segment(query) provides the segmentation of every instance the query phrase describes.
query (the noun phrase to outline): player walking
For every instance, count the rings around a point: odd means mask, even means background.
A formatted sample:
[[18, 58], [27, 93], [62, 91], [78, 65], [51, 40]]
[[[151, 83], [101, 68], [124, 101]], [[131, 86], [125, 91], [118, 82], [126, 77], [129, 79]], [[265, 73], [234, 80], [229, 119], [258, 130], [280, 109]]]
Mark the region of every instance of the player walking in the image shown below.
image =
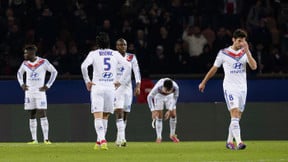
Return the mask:
[[[152, 120], [153, 118], [152, 126], [156, 128], [156, 133], [157, 137], [156, 141], [157, 143], [161, 143], [162, 139], [162, 133], [163, 117], [163, 113], [164, 105], [168, 110], [165, 114], [165, 119], [169, 118], [170, 128], [170, 138], [173, 142], [178, 143], [179, 141], [176, 134], [175, 135], [176, 127], [176, 105], [179, 94], [179, 88], [176, 82], [169, 78], [161, 78], [155, 85], [149, 94], [147, 98], [148, 104], [150, 109], [152, 113]], [[154, 124], [154, 120], [155, 122], [155, 127]]]
[[[46, 112], [47, 110], [47, 106], [46, 91], [51, 87], [55, 80], [57, 75], [57, 71], [49, 62], [49, 61], [40, 57], [36, 56], [37, 48], [35, 45], [26, 45], [24, 48], [24, 57], [25, 61], [21, 65], [18, 71], [17, 76], [18, 81], [20, 85], [25, 92], [25, 100], [24, 109], [30, 112], [30, 117], [29, 124], [30, 130], [32, 137], [32, 141], [27, 144], [38, 144], [37, 133], [37, 121], [36, 117], [38, 116], [40, 119], [41, 126], [44, 138], [44, 144], [51, 144], [48, 137], [49, 125]], [[51, 73], [49, 81], [45, 85], [45, 79], [46, 71]], [[26, 81], [24, 82], [23, 76], [26, 72]]]
[[[99, 143], [96, 143], [94, 149], [98, 149], [99, 144], [101, 149], [108, 150], [107, 143], [105, 136], [106, 132], [108, 123], [108, 119], [109, 115], [113, 112], [113, 107], [115, 95], [115, 89], [122, 85], [126, 84], [129, 73], [127, 69], [123, 69], [123, 75], [120, 79], [116, 78], [117, 72], [117, 68], [118, 64], [122, 64], [125, 67], [129, 67], [130, 65], [119, 52], [109, 49], [110, 43], [109, 36], [105, 33], [100, 33], [96, 38], [96, 43], [99, 49], [90, 52], [84, 61], [81, 66], [82, 74], [88, 91], [91, 91], [91, 112], [94, 116], [94, 124], [98, 140], [99, 138]], [[93, 65], [93, 77], [91, 82], [88, 73], [88, 66]]]
[[[226, 147], [233, 150], [236, 149], [245, 149], [246, 146], [241, 139], [239, 122], [242, 114], [245, 108], [246, 99], [247, 93], [246, 65], [247, 62], [251, 69], [254, 70], [257, 68], [257, 64], [250, 51], [249, 52], [249, 47], [246, 41], [247, 33], [240, 29], [234, 31], [232, 40], [233, 44], [229, 47], [225, 49], [220, 50], [213, 65], [199, 85], [199, 91], [204, 92], [206, 84], [210, 78], [214, 76], [220, 66], [223, 65], [225, 76], [223, 82], [223, 87], [224, 95], [228, 109], [230, 112], [231, 119]], [[233, 138], [235, 138], [237, 146], [236, 148], [233, 142]]]
[[117, 78], [119, 77], [120, 78], [123, 74], [123, 69], [127, 69], [129, 71], [129, 75], [127, 76], [128, 82], [125, 84], [120, 86], [116, 91], [116, 96], [114, 109], [116, 117], [117, 134], [116, 145], [120, 147], [121, 146], [126, 146], [125, 130], [126, 128], [128, 115], [131, 109], [131, 106], [133, 97], [132, 86], [131, 77], [132, 69], [134, 74], [136, 86], [134, 91], [134, 95], [137, 96], [140, 94], [140, 90], [141, 78], [140, 72], [137, 59], [135, 55], [130, 53], [127, 53], [127, 43], [125, 39], [121, 38], [119, 39], [118, 39], [116, 43], [116, 47], [120, 54], [131, 64], [131, 68], [129, 67], [124, 67], [122, 64], [118, 69], [117, 74]]

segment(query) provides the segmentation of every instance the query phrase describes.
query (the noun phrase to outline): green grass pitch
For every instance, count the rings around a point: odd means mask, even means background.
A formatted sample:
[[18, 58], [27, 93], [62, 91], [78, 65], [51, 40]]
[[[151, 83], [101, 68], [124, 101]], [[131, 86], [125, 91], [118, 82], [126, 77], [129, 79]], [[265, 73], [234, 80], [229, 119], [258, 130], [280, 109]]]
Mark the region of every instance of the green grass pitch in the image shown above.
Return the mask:
[[116, 147], [113, 142], [108, 143], [109, 150], [93, 150], [94, 143], [90, 142], [82, 143], [75, 142], [59, 143], [56, 142], [51, 145], [44, 145], [42, 142], [37, 145], [29, 145], [25, 143], [0, 143], [0, 162], [29, 162], [33, 161], [38, 162], [88, 162], [92, 161], [99, 162], [231, 162], [284, 162], [288, 161], [288, 141], [246, 141], [247, 147], [245, 150], [226, 150], [224, 141], [198, 141], [196, 142], [181, 142], [177, 144], [170, 142], [163, 142], [160, 144], [153, 142], [128, 142], [128, 147]]

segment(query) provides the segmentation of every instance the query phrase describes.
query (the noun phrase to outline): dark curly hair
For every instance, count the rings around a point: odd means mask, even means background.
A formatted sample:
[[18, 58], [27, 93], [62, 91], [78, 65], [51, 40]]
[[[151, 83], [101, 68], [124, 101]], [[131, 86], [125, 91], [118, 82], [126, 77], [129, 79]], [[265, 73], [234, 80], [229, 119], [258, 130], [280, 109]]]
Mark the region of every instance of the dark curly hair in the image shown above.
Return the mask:
[[100, 32], [96, 37], [96, 44], [98, 48], [102, 49], [109, 48], [110, 46], [110, 41], [109, 36], [108, 34], [104, 32]]

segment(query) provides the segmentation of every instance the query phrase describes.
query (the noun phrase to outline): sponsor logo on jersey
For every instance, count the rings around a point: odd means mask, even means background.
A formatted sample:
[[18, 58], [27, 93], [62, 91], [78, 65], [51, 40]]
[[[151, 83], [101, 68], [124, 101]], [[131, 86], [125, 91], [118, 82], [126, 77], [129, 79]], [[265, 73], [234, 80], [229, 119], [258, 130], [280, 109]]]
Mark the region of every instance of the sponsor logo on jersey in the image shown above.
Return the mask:
[[241, 62], [237, 62], [232, 65], [232, 66], [234, 70], [231, 70], [230, 73], [233, 74], [241, 73], [245, 72], [245, 68], [244, 70], [243, 65]]
[[113, 74], [110, 72], [104, 72], [103, 74], [102, 72], [102, 77], [107, 79], [113, 77]]
[[36, 78], [40, 75], [38, 73], [34, 72], [32, 72], [30, 76], [32, 78]]

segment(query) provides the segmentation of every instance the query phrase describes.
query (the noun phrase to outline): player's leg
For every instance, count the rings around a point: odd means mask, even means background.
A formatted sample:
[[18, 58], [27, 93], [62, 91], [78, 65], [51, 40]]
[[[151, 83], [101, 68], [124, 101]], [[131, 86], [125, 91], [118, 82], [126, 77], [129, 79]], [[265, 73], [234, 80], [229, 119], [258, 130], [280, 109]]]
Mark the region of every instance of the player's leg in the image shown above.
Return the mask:
[[36, 109], [32, 110], [28, 110], [28, 111], [30, 114], [29, 124], [30, 132], [32, 137], [32, 141], [27, 143], [30, 144], [36, 144], [38, 143], [37, 136], [37, 124], [36, 113]]
[[176, 112], [176, 108], [171, 110], [170, 111], [170, 116], [169, 120], [170, 128], [170, 138], [173, 142], [178, 143], [180, 141], [177, 136], [176, 133], [177, 116]]
[[40, 119], [41, 126], [43, 135], [44, 143], [47, 144], [51, 144], [51, 142], [49, 140], [49, 124], [47, 116], [47, 112], [46, 111], [48, 110], [42, 109], [37, 109], [37, 114]]
[[30, 97], [26, 96], [25, 97], [24, 110], [28, 111], [29, 115], [30, 113], [29, 126], [32, 139], [32, 141], [30, 142], [27, 143], [29, 144], [36, 144], [38, 143], [37, 136], [37, 127], [38, 123], [37, 125], [36, 112], [36, 105], [35, 98]]
[[[93, 114], [94, 118], [94, 126], [97, 136], [97, 141], [99, 141], [100, 146], [101, 144], [102, 143], [107, 143], [105, 139], [105, 131], [103, 123], [103, 119], [104, 95], [103, 91], [101, 88], [95, 87], [96, 88], [92, 89], [91, 96], [91, 113]], [[95, 144], [94, 149], [98, 149], [98, 145], [96, 142], [96, 146]]]
[[37, 112], [38, 119], [39, 118], [40, 118], [40, 122], [42, 130], [44, 143], [47, 144], [51, 144], [51, 142], [49, 140], [49, 124], [47, 116], [47, 102], [46, 95], [42, 96], [38, 96], [40, 97], [36, 98]]
[[123, 87], [120, 87], [116, 90], [115, 95], [114, 111], [116, 119], [117, 135], [116, 140], [115, 142], [117, 146], [121, 147], [121, 144], [124, 139], [124, 131], [125, 127], [124, 122], [124, 112], [123, 110], [124, 106], [124, 102], [125, 96]]
[[154, 120], [155, 118], [155, 125], [156, 133], [157, 137], [156, 142], [159, 143], [162, 141], [162, 137], [163, 121], [163, 112], [165, 96], [161, 95], [162, 94], [157, 94], [154, 98], [155, 109], [152, 113], [153, 115]]

